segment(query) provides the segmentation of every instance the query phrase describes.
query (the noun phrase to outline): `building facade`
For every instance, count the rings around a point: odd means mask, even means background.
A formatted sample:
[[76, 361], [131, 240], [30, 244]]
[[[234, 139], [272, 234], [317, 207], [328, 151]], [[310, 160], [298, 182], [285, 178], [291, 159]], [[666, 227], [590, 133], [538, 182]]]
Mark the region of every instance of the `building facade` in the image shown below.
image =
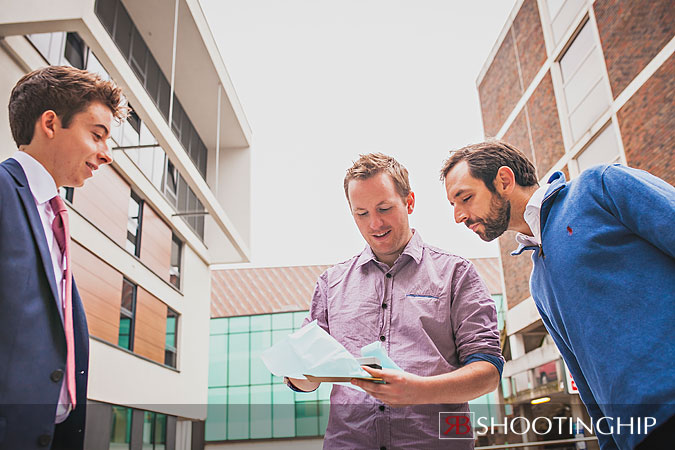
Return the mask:
[[[675, 184], [675, 154], [672, 150], [675, 136], [674, 61], [675, 10], [671, 1], [661, 0], [646, 2], [622, 0], [518, 0], [477, 80], [485, 137], [506, 140], [521, 150], [534, 162], [541, 184], [554, 172], [563, 171], [569, 180], [591, 165], [617, 162], [645, 170]], [[500, 255], [508, 311], [506, 322], [507, 344], [505, 350], [509, 360], [504, 369], [503, 390], [508, 413], [526, 416], [560, 414], [584, 417], [585, 413], [552, 340], [548, 337], [532, 299], [528, 285], [532, 264], [530, 258], [509, 256], [516, 246], [513, 232], [507, 232], [499, 239]], [[550, 396], [551, 403], [533, 406], [531, 401]], [[530, 434], [524, 437], [530, 441], [536, 437]]]
[[[209, 405], [205, 437], [207, 449], [321, 449], [328, 420], [332, 385], [325, 382], [313, 393], [295, 393], [269, 372], [259, 358], [262, 352], [300, 328], [308, 312], [317, 279], [329, 266], [305, 266], [214, 270], [212, 285], [211, 328], [209, 379]], [[505, 307], [501, 293], [501, 279], [497, 258], [471, 260], [488, 286], [497, 307], [500, 330], [503, 330]], [[471, 408], [476, 414], [497, 419], [501, 416], [499, 393], [495, 391], [471, 402]]]
[[[63, 190], [71, 222], [73, 270], [84, 304], [90, 332], [90, 355], [87, 421], [85, 449], [179, 449], [202, 448], [207, 410], [211, 264], [249, 261], [251, 131], [197, 0], [153, 0], [138, 2], [119, 0], [74, 0], [47, 2], [29, 0], [24, 2], [2, 2], [3, 15], [0, 19], [0, 95], [6, 106], [12, 86], [27, 72], [46, 65], [69, 65], [93, 71], [113, 80], [122, 87], [133, 111], [128, 119], [113, 129], [110, 143], [115, 163], [103, 167], [81, 188]], [[5, 108], [0, 108], [0, 158], [9, 158], [16, 151]]]

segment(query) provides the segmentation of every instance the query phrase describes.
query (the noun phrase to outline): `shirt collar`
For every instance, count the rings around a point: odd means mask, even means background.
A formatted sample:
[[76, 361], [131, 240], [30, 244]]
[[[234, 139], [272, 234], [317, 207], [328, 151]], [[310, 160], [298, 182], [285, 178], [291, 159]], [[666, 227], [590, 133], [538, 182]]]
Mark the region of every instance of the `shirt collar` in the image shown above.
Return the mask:
[[[401, 254], [405, 254], [414, 259], [417, 264], [419, 264], [422, 258], [423, 249], [424, 245], [420, 233], [413, 229], [412, 228], [413, 235]], [[371, 261], [377, 261], [377, 258], [368, 244], [358, 257], [355, 266], [360, 267]]]
[[27, 153], [23, 151], [17, 151], [12, 157], [20, 164], [25, 174], [30, 189], [33, 196], [38, 204], [42, 204], [48, 201], [52, 198], [59, 194], [55, 183], [52, 177], [42, 164]]
[[523, 217], [533, 234], [533, 237], [522, 233], [517, 233], [516, 237], [516, 241], [521, 244], [528, 246], [533, 245], [538, 247], [541, 243], [540, 218], [541, 207], [546, 193], [550, 185], [547, 184], [540, 187], [533, 193], [526, 206]]

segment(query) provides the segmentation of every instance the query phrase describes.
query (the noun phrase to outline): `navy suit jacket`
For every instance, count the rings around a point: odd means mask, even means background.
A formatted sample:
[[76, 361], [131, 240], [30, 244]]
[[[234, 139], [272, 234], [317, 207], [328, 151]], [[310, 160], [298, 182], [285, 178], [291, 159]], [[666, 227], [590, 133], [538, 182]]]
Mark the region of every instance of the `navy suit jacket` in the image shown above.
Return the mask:
[[77, 405], [64, 422], [56, 426], [54, 422], [61, 384], [65, 378], [66, 354], [65, 335], [57, 304], [57, 287], [50, 255], [43, 227], [23, 169], [15, 159], [8, 159], [0, 164], [0, 450], [48, 448], [83, 449], [88, 369], [88, 332], [85, 314], [79, 294], [73, 280], [73, 321], [74, 325]]

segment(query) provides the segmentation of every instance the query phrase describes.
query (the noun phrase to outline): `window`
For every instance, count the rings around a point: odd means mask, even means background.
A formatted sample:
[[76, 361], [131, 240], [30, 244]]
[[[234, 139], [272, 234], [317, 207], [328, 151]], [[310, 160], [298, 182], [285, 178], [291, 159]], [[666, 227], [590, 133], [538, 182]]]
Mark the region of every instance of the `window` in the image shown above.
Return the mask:
[[177, 360], [177, 338], [178, 316], [176, 312], [167, 307], [166, 335], [165, 352], [165, 365], [176, 368]]
[[112, 406], [112, 419], [110, 443], [109, 450], [130, 450], [130, 443], [132, 419], [132, 409], [130, 408], [118, 406]]
[[620, 151], [614, 126], [612, 123], [600, 132], [597, 136], [576, 158], [578, 166], [579, 172], [598, 164], [609, 164], [619, 162], [620, 158]]
[[546, 2], [548, 9], [554, 40], [556, 44], [557, 44], [572, 24], [574, 20], [586, 2], [586, 0], [547, 0]]
[[136, 256], [140, 256], [140, 245], [142, 221], [143, 201], [132, 190], [129, 203], [127, 230], [126, 250], [135, 255]]
[[142, 448], [144, 450], [165, 450], [166, 446], [166, 428], [167, 416], [163, 414], [147, 411], [144, 413]]
[[209, 367], [209, 400], [206, 425], [206, 441], [249, 439], [262, 439], [304, 436], [320, 436], [324, 434], [327, 423], [331, 385], [324, 384], [314, 393], [294, 393], [283, 384], [282, 379], [271, 375], [259, 358], [262, 352], [300, 327], [308, 311], [211, 319]]
[[574, 143], [580, 138], [609, 106], [610, 100], [603, 74], [603, 67], [604, 63], [590, 25], [586, 23], [574, 39], [570, 46], [560, 59], [559, 64], [562, 77], [564, 95], [566, 102], [570, 129]]
[[137, 286], [128, 280], [123, 278], [122, 296], [120, 312], [120, 319], [118, 341], [118, 345], [121, 347], [131, 351], [133, 350], [133, 343], [135, 320], [135, 316], [136, 296]]
[[182, 250], [183, 242], [174, 234], [172, 237], [171, 256], [170, 279], [170, 283], [180, 290], [181, 272], [181, 266]]
[[59, 195], [63, 198], [68, 201], [72, 204], [73, 200], [74, 192], [74, 188], [70, 187], [63, 187], [59, 188]]
[[167, 157], [166, 162], [166, 170], [164, 187], [164, 193], [167, 197], [172, 205], [177, 206], [178, 190], [179, 174], [177, 169]]
[[74, 67], [80, 69], [84, 69], [86, 66], [85, 62], [86, 48], [82, 39], [75, 33], [67, 33], [66, 40], [65, 51], [64, 55], [68, 62]]

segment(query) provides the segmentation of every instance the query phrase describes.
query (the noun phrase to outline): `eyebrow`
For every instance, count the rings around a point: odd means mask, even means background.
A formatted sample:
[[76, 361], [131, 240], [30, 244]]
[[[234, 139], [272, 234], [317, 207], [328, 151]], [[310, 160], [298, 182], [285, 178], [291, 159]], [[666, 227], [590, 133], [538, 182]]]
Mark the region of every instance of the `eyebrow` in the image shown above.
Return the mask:
[[101, 124], [95, 124], [94, 127], [99, 127], [103, 129], [106, 137], [109, 136], [109, 131], [107, 127], [105, 125]]
[[[384, 204], [389, 202], [389, 200], [385, 200], [380, 202], [376, 205], [376, 207], [380, 207], [381, 206]], [[356, 207], [355, 209], [354, 207], [354, 211], [359, 210], [367, 210], [367, 208], [360, 207]]]

